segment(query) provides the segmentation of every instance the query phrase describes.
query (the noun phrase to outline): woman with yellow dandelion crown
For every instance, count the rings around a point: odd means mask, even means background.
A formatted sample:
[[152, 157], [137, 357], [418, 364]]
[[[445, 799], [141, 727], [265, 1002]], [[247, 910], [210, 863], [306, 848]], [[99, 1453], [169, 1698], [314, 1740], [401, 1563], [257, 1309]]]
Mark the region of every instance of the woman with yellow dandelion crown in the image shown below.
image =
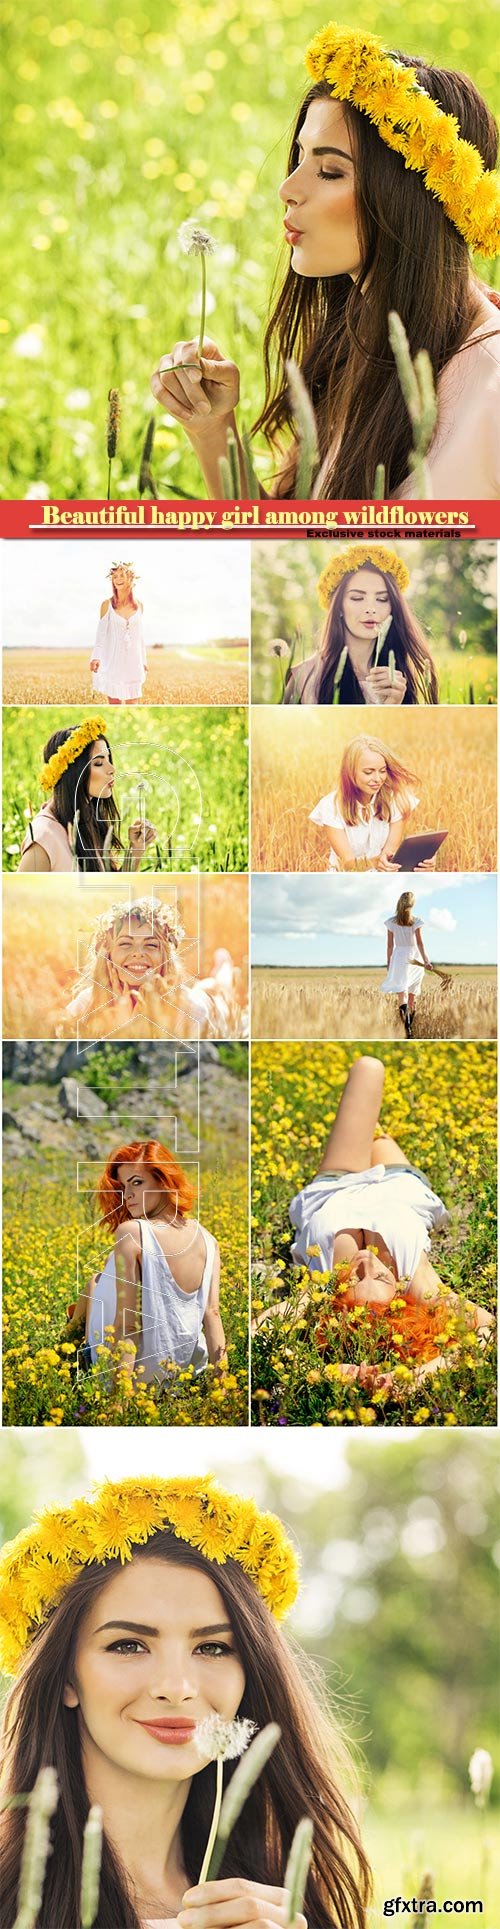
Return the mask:
[[242, 1036], [242, 1016], [237, 973], [229, 953], [222, 947], [215, 953], [211, 976], [190, 982], [178, 955], [184, 932], [173, 908], [151, 897], [113, 905], [98, 918], [87, 959], [61, 1021], [56, 1028], [57, 1035], [76, 1035], [89, 1039], [164, 1036], [183, 1039], [216, 1036], [220, 1038]]
[[110, 1156], [98, 1184], [96, 1197], [103, 1229], [113, 1235], [114, 1246], [101, 1272], [93, 1275], [70, 1310], [65, 1340], [81, 1339], [85, 1343], [80, 1365], [96, 1364], [104, 1345], [111, 1345], [116, 1367], [131, 1376], [138, 1367], [144, 1382], [160, 1382], [172, 1372], [189, 1370], [198, 1377], [209, 1363], [218, 1368], [225, 1355], [225, 1337], [219, 1309], [220, 1253], [216, 1238], [190, 1214], [194, 1195], [189, 1179], [169, 1150], [156, 1139], [120, 1145]]
[[[322, 797], [309, 814], [310, 820], [325, 831], [329, 847], [328, 868], [342, 871], [353, 869], [361, 862], [368, 868], [386, 872], [398, 871], [397, 851], [407, 833], [412, 815], [420, 800], [410, 786], [414, 780], [406, 765], [382, 742], [374, 737], [362, 735], [348, 743], [342, 757], [337, 784], [331, 792]], [[435, 868], [436, 860], [434, 856], [423, 860], [415, 869], [428, 871]]]
[[149, 820], [139, 818], [128, 826], [128, 847], [125, 853], [120, 836], [120, 816], [114, 796], [115, 771], [104, 718], [95, 716], [85, 722], [53, 733], [44, 746], [44, 766], [40, 775], [40, 784], [48, 799], [31, 821], [23, 843], [19, 871], [95, 871], [127, 869], [138, 870], [147, 847], [155, 840], [156, 832]]
[[[374, 1056], [361, 1057], [351, 1066], [317, 1174], [291, 1201], [290, 1218], [296, 1234], [291, 1254], [296, 1265], [306, 1266], [313, 1279], [320, 1277], [341, 1306], [366, 1306], [380, 1314], [404, 1295], [397, 1328], [407, 1320], [408, 1355], [412, 1355], [412, 1333], [417, 1313], [418, 1351], [426, 1363], [415, 1368], [415, 1382], [449, 1362], [442, 1347], [450, 1314], [460, 1311], [466, 1325], [475, 1327], [481, 1343], [486, 1343], [494, 1323], [483, 1307], [462, 1301], [442, 1282], [429, 1257], [430, 1233], [446, 1226], [450, 1215], [424, 1174], [410, 1163], [396, 1140], [378, 1128], [384, 1081], [384, 1064]], [[341, 1368], [344, 1377], [366, 1386], [380, 1382], [389, 1388], [391, 1377], [363, 1364]], [[299, 1302], [302, 1311], [311, 1301], [308, 1289]]]
[[[469, 77], [384, 46], [376, 36], [331, 22], [313, 39], [305, 57], [311, 84], [299, 110], [291, 142], [287, 176], [279, 192], [286, 207], [285, 238], [290, 258], [265, 334], [266, 399], [254, 428], [263, 430], [278, 460], [273, 495], [296, 496], [298, 454], [286, 365], [291, 357], [301, 370], [316, 414], [320, 466], [313, 493], [333, 499], [364, 499], [373, 496], [377, 466], [384, 464], [386, 498], [418, 493], [411, 467], [413, 428], [389, 341], [389, 314], [394, 311], [404, 324], [412, 356], [426, 349], [437, 386], [437, 418], [428, 455], [431, 497], [474, 500], [500, 496], [500, 319], [497, 296], [483, 284], [471, 257], [493, 257], [500, 252], [500, 181], [497, 173], [498, 131], [492, 114]], [[220, 494], [219, 467], [239, 396], [239, 371], [213, 342], [205, 341], [201, 361], [194, 340], [163, 356], [151, 382], [155, 396], [183, 424], [203, 468], [211, 497]]]
[[301, 664], [292, 668], [285, 686], [285, 703], [397, 705], [438, 702], [438, 685], [433, 661], [422, 630], [407, 603], [405, 593], [411, 579], [406, 564], [392, 549], [384, 545], [370, 546], [353, 544], [335, 553], [320, 575], [317, 586], [318, 601], [326, 614], [318, 650]]
[[111, 597], [102, 602], [94, 650], [90, 665], [93, 692], [107, 698], [110, 703], [131, 703], [140, 699], [147, 668], [143, 630], [143, 604], [136, 599], [134, 592], [135, 572], [132, 564], [120, 562], [112, 566], [108, 573], [111, 579]]
[[[296, 1650], [278, 1627], [298, 1593], [298, 1560], [281, 1522], [249, 1499], [225, 1492], [209, 1477], [197, 1479], [141, 1478], [105, 1483], [93, 1495], [47, 1511], [5, 1548], [0, 1563], [1, 1665], [16, 1677], [4, 1714], [4, 1806], [0, 1863], [4, 1929], [14, 1929], [27, 1808], [19, 1803], [46, 1764], [56, 1771], [58, 1786], [52, 1795], [51, 1854], [41, 1860], [37, 1929], [73, 1929], [82, 1919], [82, 1841], [90, 1811], [102, 1814], [102, 1855], [95, 1889], [98, 1929], [240, 1929], [284, 1929], [290, 1919], [284, 1880], [292, 1839], [304, 1812], [314, 1823], [313, 1848], [303, 1907], [291, 1929], [366, 1929], [371, 1877], [346, 1789], [356, 1789], [347, 1748]], [[206, 1882], [207, 1849], [215, 1800], [231, 1784], [238, 1754], [272, 1722], [274, 1745], [232, 1825], [216, 1879]]]

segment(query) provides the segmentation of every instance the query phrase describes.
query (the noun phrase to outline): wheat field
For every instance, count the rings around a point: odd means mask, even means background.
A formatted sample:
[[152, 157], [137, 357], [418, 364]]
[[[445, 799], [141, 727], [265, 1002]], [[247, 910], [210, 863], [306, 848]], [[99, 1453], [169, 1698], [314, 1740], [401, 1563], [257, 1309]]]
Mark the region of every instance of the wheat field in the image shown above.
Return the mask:
[[312, 707], [271, 709], [257, 706], [252, 709], [252, 867], [254, 871], [319, 872], [328, 869], [328, 847], [325, 832], [308, 821], [311, 808], [336, 785], [342, 754], [348, 743], [359, 734], [371, 734], [401, 759], [412, 774], [420, 804], [411, 817], [410, 831], [443, 829], [449, 833], [437, 856], [436, 871], [487, 872], [496, 870], [496, 711], [492, 709], [405, 709], [402, 713], [384, 708], [323, 710]]
[[[148, 671], [140, 701], [144, 704], [185, 704], [228, 705], [246, 703], [248, 699], [248, 674], [247, 655], [242, 647], [241, 653], [208, 651], [203, 657], [191, 651], [151, 650], [148, 659]], [[84, 650], [36, 649], [3, 650], [3, 704], [87, 704], [93, 701], [88, 653]]]
[[[252, 1034], [258, 1040], [298, 1039], [317, 1040], [400, 1040], [405, 1037], [396, 999], [377, 990], [384, 972], [382, 967], [361, 969], [329, 969], [309, 967], [252, 967]], [[492, 967], [475, 967], [451, 966], [453, 983], [449, 990], [441, 990], [439, 982], [430, 979], [424, 983], [416, 1008], [414, 1038], [441, 1039], [492, 1039], [496, 1037], [496, 970]]]
[[[118, 901], [132, 907], [137, 898], [159, 899], [176, 913], [184, 931], [179, 953], [187, 978], [205, 977], [212, 971], [215, 948], [222, 946], [228, 949], [239, 974], [240, 999], [244, 1006], [246, 986], [248, 883], [246, 875], [189, 877], [174, 874], [145, 881], [135, 877], [73, 876], [5, 876], [3, 882], [4, 934], [3, 953], [4, 981], [4, 1038], [53, 1038], [85, 960], [97, 917]], [[134, 1035], [142, 1036], [140, 1022]]]

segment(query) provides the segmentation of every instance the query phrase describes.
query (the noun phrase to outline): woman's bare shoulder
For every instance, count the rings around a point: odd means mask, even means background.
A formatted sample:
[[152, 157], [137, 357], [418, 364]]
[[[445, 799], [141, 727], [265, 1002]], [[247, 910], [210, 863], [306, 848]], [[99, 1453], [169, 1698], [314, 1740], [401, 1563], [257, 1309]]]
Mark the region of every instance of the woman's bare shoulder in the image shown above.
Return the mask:
[[102, 603], [100, 609], [100, 617], [102, 618], [107, 612], [110, 606], [110, 599], [105, 599]]

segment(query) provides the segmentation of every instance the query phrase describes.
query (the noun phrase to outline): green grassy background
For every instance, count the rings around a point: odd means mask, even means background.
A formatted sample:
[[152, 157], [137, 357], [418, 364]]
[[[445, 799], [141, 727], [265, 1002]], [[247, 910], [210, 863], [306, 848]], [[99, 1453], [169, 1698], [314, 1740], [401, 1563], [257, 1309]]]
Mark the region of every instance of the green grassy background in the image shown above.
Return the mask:
[[[116, 799], [122, 818], [122, 843], [127, 847], [128, 825], [139, 815], [138, 780], [146, 781], [145, 809], [157, 832], [162, 866], [154, 844], [148, 848], [140, 870], [164, 869], [183, 872], [198, 868], [204, 872], [245, 871], [248, 865], [248, 788], [247, 711], [242, 708], [157, 708], [147, 706], [108, 713], [109, 738], [116, 768]], [[50, 706], [3, 709], [3, 870], [17, 871], [29, 808], [33, 816], [45, 800], [38, 781], [43, 762], [43, 746], [54, 731], [85, 720], [90, 711]]]
[[[8, 280], [0, 321], [6, 355], [1, 486], [8, 497], [40, 492], [61, 497], [101, 496], [106, 490], [105, 401], [111, 384], [121, 389], [124, 416], [112, 492], [135, 494], [140, 447], [152, 403], [148, 382], [152, 368], [177, 339], [196, 335], [199, 292], [197, 264], [179, 253], [178, 223], [194, 214], [210, 227], [219, 250], [209, 265], [208, 330], [242, 368], [242, 417], [250, 425], [262, 399], [262, 323], [282, 234], [277, 188], [284, 175], [288, 129], [305, 86], [304, 49], [326, 17], [320, 0], [179, 0], [143, 0], [118, 12], [111, 0], [84, 0], [82, 20], [72, 5], [21, 8], [8, 0], [2, 4], [6, 154], [4, 178], [3, 256]], [[496, 110], [500, 103], [499, 0], [477, 0], [473, 13], [442, 0], [408, 0], [402, 18], [396, 0], [365, 0], [359, 24], [432, 59], [467, 70]], [[159, 484], [204, 493], [196, 464], [180, 430], [166, 423], [158, 439], [155, 467]], [[339, 16], [358, 26], [358, 13], [343, 6]], [[480, 264], [486, 280], [496, 273], [492, 264]]]

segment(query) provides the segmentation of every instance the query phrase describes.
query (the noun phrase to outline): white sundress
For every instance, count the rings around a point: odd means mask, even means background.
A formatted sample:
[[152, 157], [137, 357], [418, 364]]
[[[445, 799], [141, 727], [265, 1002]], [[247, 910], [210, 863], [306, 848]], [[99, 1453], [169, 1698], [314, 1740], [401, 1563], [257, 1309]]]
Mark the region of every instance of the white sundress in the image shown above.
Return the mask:
[[396, 916], [385, 920], [386, 927], [394, 935], [394, 945], [386, 975], [379, 989], [386, 994], [397, 994], [407, 998], [409, 991], [417, 997], [420, 991], [424, 970], [423, 964], [410, 962], [417, 956], [415, 933], [422, 928], [422, 920], [416, 917], [410, 926], [404, 926], [398, 923]]
[[[208, 1353], [203, 1326], [213, 1273], [215, 1253], [215, 1238], [200, 1224], [206, 1248], [206, 1260], [199, 1288], [188, 1294], [178, 1286], [162, 1248], [147, 1219], [141, 1219], [142, 1269], [141, 1299], [142, 1303], [141, 1333], [138, 1340], [135, 1365], [144, 1367], [143, 1379], [146, 1383], [167, 1377], [166, 1360], [180, 1369], [192, 1365], [197, 1375], [204, 1371], [208, 1363]], [[115, 1255], [111, 1252], [96, 1283], [89, 1310], [88, 1339], [93, 1365], [98, 1358], [97, 1348], [105, 1343], [105, 1328], [114, 1324], [117, 1304]]]
[[[310, 820], [319, 825], [343, 831], [347, 837], [352, 856], [357, 859], [370, 859], [379, 857], [387, 842], [392, 824], [402, 821], [403, 811], [394, 800], [391, 804], [390, 821], [380, 819], [375, 815], [376, 799], [370, 800], [368, 821], [361, 819], [354, 825], [347, 824], [340, 811], [338, 793], [335, 789], [322, 798], [309, 814]], [[329, 858], [329, 868], [336, 870], [342, 869], [335, 851], [330, 847]], [[408, 810], [415, 810], [420, 800], [414, 793], [408, 792]]]
[[[430, 1231], [447, 1223], [449, 1215], [442, 1201], [432, 1190], [426, 1178], [413, 1167], [388, 1168], [381, 1163], [357, 1173], [335, 1174], [321, 1173], [293, 1198], [289, 1210], [290, 1219], [298, 1235], [292, 1247], [292, 1257], [295, 1265], [306, 1265], [311, 1273], [332, 1271], [335, 1234], [353, 1226], [380, 1235], [396, 1263], [397, 1277], [411, 1283], [422, 1255], [430, 1246]], [[307, 1257], [310, 1246], [320, 1247], [317, 1257]]]
[[140, 698], [145, 675], [146, 665], [142, 607], [138, 607], [130, 618], [122, 617], [109, 601], [107, 612], [99, 619], [96, 635], [94, 655], [99, 658], [99, 670], [92, 673], [92, 688], [95, 693], [125, 701]]

